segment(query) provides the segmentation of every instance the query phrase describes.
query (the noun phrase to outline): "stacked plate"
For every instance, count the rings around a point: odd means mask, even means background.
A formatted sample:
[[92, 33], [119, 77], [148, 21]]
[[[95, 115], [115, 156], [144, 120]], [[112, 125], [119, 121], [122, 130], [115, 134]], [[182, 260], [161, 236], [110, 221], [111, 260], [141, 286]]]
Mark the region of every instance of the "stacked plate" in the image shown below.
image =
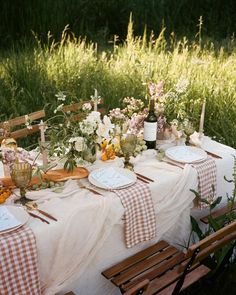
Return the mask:
[[11, 206], [3, 205], [4, 206], [0, 206], [0, 234], [15, 230], [16, 229], [22, 226], [28, 221], [29, 217], [28, 213], [27, 213], [23, 208], [15, 206]]
[[91, 184], [103, 189], [119, 189], [127, 187], [134, 184], [136, 181], [136, 174], [133, 172], [127, 169], [116, 167], [105, 167], [103, 168], [97, 169], [93, 171], [90, 173], [88, 178]]
[[201, 162], [207, 159], [207, 153], [203, 150], [199, 148], [190, 146], [173, 146], [175, 147], [168, 148], [165, 152], [166, 157], [173, 161], [183, 163], [194, 163]]

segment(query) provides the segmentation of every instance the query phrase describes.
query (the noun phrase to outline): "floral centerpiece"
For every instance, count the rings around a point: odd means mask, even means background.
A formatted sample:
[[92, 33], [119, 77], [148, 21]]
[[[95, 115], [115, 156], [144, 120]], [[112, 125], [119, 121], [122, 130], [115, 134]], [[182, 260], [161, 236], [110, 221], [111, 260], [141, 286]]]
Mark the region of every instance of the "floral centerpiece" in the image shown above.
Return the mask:
[[113, 136], [114, 130], [114, 126], [108, 116], [101, 117], [101, 113], [92, 109], [95, 101], [96, 101], [96, 106], [99, 101], [99, 97], [96, 90], [91, 102], [87, 102], [81, 105], [81, 109], [79, 109], [77, 114], [80, 120], [74, 119], [74, 113], [68, 112], [63, 110], [64, 104], [66, 97], [62, 92], [56, 95], [58, 101], [64, 100], [54, 111], [55, 115], [46, 122], [48, 126], [46, 133], [49, 136], [51, 144], [51, 149], [50, 153], [65, 160], [64, 163], [64, 169], [71, 170], [79, 164], [83, 164], [86, 162], [84, 161], [91, 162], [95, 161], [97, 147], [101, 145], [104, 140], [109, 142]]

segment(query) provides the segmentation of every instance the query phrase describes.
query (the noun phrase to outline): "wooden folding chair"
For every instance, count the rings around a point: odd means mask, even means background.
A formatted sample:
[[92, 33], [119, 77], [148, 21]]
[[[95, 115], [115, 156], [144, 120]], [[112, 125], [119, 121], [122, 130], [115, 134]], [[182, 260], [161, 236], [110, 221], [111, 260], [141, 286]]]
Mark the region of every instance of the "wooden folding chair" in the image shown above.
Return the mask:
[[[26, 121], [26, 117], [24, 116], [17, 117], [4, 122], [1, 122], [0, 125], [0, 129], [4, 129], [6, 125], [7, 125], [11, 132], [10, 131], [10, 136], [15, 139], [16, 139], [28, 136], [29, 135], [38, 132], [40, 127], [39, 124], [35, 124], [34, 121], [42, 118], [45, 117], [45, 112], [44, 110], [40, 110], [29, 114], [27, 115], [29, 120], [32, 122], [31, 128], [30, 129], [26, 127], [12, 131], [15, 127], [17, 127], [21, 125], [25, 125]], [[2, 141], [4, 137], [2, 135], [0, 138], [0, 142]]]
[[[82, 107], [85, 103], [91, 103], [91, 101], [81, 101], [77, 103], [71, 103], [73, 104], [63, 106], [61, 109], [62, 111], [66, 113], [70, 112], [72, 113], [71, 118], [72, 121], [79, 121], [81, 120], [83, 116], [83, 112], [82, 111], [81, 113]], [[97, 111], [98, 111], [102, 114], [104, 114], [105, 110], [103, 106], [103, 100], [100, 100], [100, 102], [97, 107]], [[93, 102], [92, 105], [93, 107]]]
[[[161, 241], [150, 247], [130, 257], [102, 272], [103, 275], [119, 288], [124, 295], [135, 295], [139, 294], [148, 295], [154, 294], [165, 295], [176, 295], [214, 270], [215, 264], [213, 266], [205, 263], [209, 260], [211, 254], [227, 245], [236, 239], [236, 221], [235, 221], [193, 245], [184, 253], [164, 241]], [[227, 254], [222, 264], [226, 263], [232, 253], [235, 243], [235, 241]]]
[[232, 205], [228, 204], [219, 209], [216, 210], [209, 215], [209, 214], [199, 219], [204, 223], [207, 224], [209, 223], [209, 217], [211, 216], [212, 218], [216, 220], [223, 216], [224, 215], [231, 214], [235, 214], [236, 217], [236, 203], [231, 206]]

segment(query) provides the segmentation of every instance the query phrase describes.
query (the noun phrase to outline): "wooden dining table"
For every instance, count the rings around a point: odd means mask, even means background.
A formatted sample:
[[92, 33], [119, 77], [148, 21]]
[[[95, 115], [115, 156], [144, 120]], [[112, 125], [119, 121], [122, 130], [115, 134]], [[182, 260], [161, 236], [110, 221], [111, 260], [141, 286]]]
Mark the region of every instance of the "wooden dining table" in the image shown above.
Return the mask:
[[[191, 212], [198, 218], [205, 214], [206, 209], [202, 210], [193, 206], [195, 195], [191, 190], [197, 190], [198, 184], [197, 171], [190, 165], [185, 165], [181, 167], [173, 165], [164, 161], [158, 161], [155, 150], [149, 150], [131, 160], [134, 165], [134, 171], [152, 180], [143, 183], [149, 186], [155, 211], [156, 221], [156, 236], [151, 240], [139, 244], [129, 249], [125, 246], [124, 231], [124, 208], [120, 200], [114, 192], [100, 188], [92, 187], [99, 195], [86, 188], [91, 186], [87, 178], [83, 179], [78, 184], [77, 180], [67, 180], [60, 191], [54, 188], [27, 192], [27, 197], [34, 201], [38, 204], [38, 208], [48, 213], [57, 219], [56, 221], [41, 215], [48, 220], [49, 224], [41, 221], [31, 216], [27, 224], [33, 231], [36, 239], [38, 253], [40, 277], [43, 294], [63, 294], [67, 291], [72, 291], [76, 294], [83, 295], [106, 295], [121, 294], [114, 286], [101, 275], [102, 271], [123, 259], [163, 239], [178, 247], [187, 245], [191, 229], [190, 218]], [[226, 195], [232, 193], [233, 184], [225, 181], [223, 177], [232, 178], [235, 150], [230, 147], [221, 144], [209, 139], [210, 149], [222, 158], [215, 158], [217, 170], [217, 195], [223, 196], [223, 204], [227, 199]], [[112, 161], [104, 162], [98, 161], [86, 168], [90, 171], [104, 166], [120, 167], [122, 161], [118, 158]], [[12, 202], [11, 197], [8, 202]]]

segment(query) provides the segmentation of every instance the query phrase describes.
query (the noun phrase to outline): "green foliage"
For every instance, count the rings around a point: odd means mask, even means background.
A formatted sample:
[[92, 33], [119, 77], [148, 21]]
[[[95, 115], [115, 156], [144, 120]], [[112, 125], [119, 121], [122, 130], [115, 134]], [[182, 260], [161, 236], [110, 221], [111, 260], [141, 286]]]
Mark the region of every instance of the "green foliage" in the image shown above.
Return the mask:
[[235, 57], [236, 53], [234, 40], [229, 40], [225, 44], [227, 51], [222, 47], [216, 49], [213, 43], [198, 44], [199, 40], [191, 42], [185, 38], [178, 42], [172, 34], [169, 40], [164, 38], [164, 29], [156, 39], [152, 34], [149, 41], [146, 34], [142, 37], [133, 37], [133, 24], [130, 20], [126, 41], [120, 46], [114, 38], [113, 50], [98, 51], [96, 43], [88, 42], [84, 39], [76, 38], [66, 27], [62, 34], [59, 42], [55, 41], [49, 33], [47, 42], [43, 42], [36, 36], [37, 46], [33, 49], [26, 46], [19, 47], [14, 50], [3, 53], [0, 62], [0, 107], [1, 121], [8, 118], [29, 113], [45, 107], [47, 117], [52, 116], [56, 103], [55, 93], [62, 91], [74, 101], [90, 99], [95, 87], [103, 98], [107, 109], [119, 106], [124, 97], [131, 96], [145, 100], [147, 90], [144, 84], [149, 81], [158, 82], [162, 80], [165, 82], [164, 89], [165, 93], [171, 90], [180, 78], [188, 79], [190, 83], [188, 92], [177, 103], [177, 108], [168, 107], [168, 116], [173, 119], [181, 108], [198, 129], [202, 100], [207, 99], [205, 127], [205, 133], [228, 145], [236, 147], [236, 76]]
[[168, 0], [157, 1], [149, 0], [56, 0], [49, 0], [45, 1], [37, 0], [32, 1], [28, 0], [20, 1], [12, 0], [10, 1], [0, 1], [0, 18], [1, 22], [0, 31], [0, 43], [8, 46], [14, 40], [32, 40], [32, 36], [31, 31], [37, 32], [45, 36], [49, 30], [53, 33], [56, 39], [59, 38], [61, 30], [68, 24], [73, 32], [78, 35], [87, 36], [93, 40], [105, 40], [109, 37], [115, 35], [119, 35], [122, 41], [126, 36], [126, 28], [130, 13], [132, 12], [135, 22], [135, 33], [141, 35], [145, 26], [147, 31], [159, 31], [164, 25], [167, 29], [167, 35], [174, 31], [178, 35], [188, 35], [192, 38], [198, 30], [196, 25], [202, 15], [203, 23], [202, 34], [209, 36], [224, 38], [230, 36], [236, 31], [235, 20], [236, 16], [235, 11], [235, 0], [228, 0], [227, 5], [221, 0], [178, 0], [180, 1]]
[[[225, 180], [234, 183], [234, 187], [233, 192], [231, 197], [227, 196], [228, 204], [227, 202], [229, 208], [228, 212], [218, 217], [214, 218], [212, 214], [212, 210], [221, 203], [222, 197], [218, 197], [211, 203], [205, 199], [200, 196], [195, 190], [191, 190], [195, 195], [199, 202], [203, 202], [208, 205], [209, 209], [208, 224], [207, 228], [203, 230], [199, 227], [198, 222], [191, 215], [192, 232], [196, 234], [199, 240], [201, 240], [206, 237], [222, 228], [224, 225], [229, 223], [236, 219], [236, 215], [233, 210], [233, 207], [236, 201], [236, 157], [234, 157], [234, 161], [233, 180]], [[234, 246], [234, 242], [233, 242], [226, 245], [222, 248], [216, 251], [213, 256], [207, 258], [206, 263], [211, 264], [209, 265], [214, 265], [214, 272], [216, 272], [218, 268], [227, 255], [231, 252]]]

